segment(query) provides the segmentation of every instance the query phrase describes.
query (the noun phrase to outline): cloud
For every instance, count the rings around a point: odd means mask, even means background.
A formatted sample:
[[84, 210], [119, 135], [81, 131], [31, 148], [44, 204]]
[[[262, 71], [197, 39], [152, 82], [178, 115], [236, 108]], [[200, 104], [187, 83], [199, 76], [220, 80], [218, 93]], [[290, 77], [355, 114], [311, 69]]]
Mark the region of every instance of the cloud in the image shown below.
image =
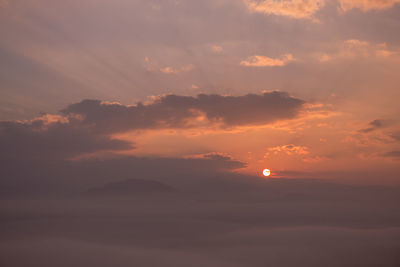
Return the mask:
[[194, 65], [190, 64], [179, 68], [167, 67], [160, 68], [160, 71], [165, 74], [177, 74], [181, 73], [188, 72], [194, 69]]
[[380, 57], [388, 57], [398, 54], [398, 52], [396, 51], [392, 51], [381, 49], [382, 50], [377, 50], [376, 53], [377, 56]]
[[231, 156], [223, 154], [224, 153], [206, 153], [208, 154], [204, 154], [201, 156], [208, 159], [225, 160], [232, 160]]
[[399, 54], [399, 51], [393, 50], [388, 50], [388, 48], [387, 43], [383, 42], [385, 43], [377, 44], [376, 55], [378, 57], [384, 58], [397, 55]]
[[80, 155], [103, 151], [112, 151], [129, 150], [134, 148], [132, 141], [124, 141], [112, 138], [113, 134], [134, 130], [176, 128], [188, 128], [217, 126], [224, 127], [232, 127], [244, 125], [258, 125], [269, 124], [279, 120], [292, 119], [299, 114], [305, 102], [281, 92], [268, 92], [261, 95], [251, 94], [240, 96], [207, 95], [201, 94], [196, 97], [172, 95], [160, 96], [150, 103], [128, 106], [117, 103], [102, 102], [97, 100], [86, 100], [70, 105], [61, 111], [62, 115], [47, 115], [28, 121], [0, 121], [0, 157], [10, 158], [72, 158]]
[[365, 12], [372, 10], [378, 10], [387, 9], [393, 7], [396, 3], [400, 3], [400, 0], [339, 0], [340, 6], [343, 11], [348, 11], [355, 8], [360, 9]]
[[212, 45], [211, 47], [211, 51], [217, 54], [219, 54], [223, 52], [223, 47], [218, 45]]
[[318, 55], [318, 60], [321, 62], [327, 62], [331, 61], [333, 57], [331, 57], [333, 56], [326, 53], [321, 53], [323, 54]]
[[124, 150], [134, 148], [132, 143], [120, 140], [115, 140], [106, 135], [97, 133], [92, 131], [87, 127], [83, 127], [72, 118], [68, 119], [64, 118], [55, 120], [50, 120], [47, 116], [24, 122], [12, 121], [4, 121], [0, 122], [0, 158], [14, 158], [18, 159], [31, 158], [45, 158], [52, 159], [73, 157], [80, 154], [93, 152], [101, 150]]
[[257, 1], [251, 0], [243, 0], [249, 10], [256, 13], [261, 13], [269, 15], [285, 16], [297, 19], [313, 19], [314, 14], [322, 8], [325, 4], [325, 0], [282, 0], [284, 1], [271, 0]]
[[384, 154], [384, 158], [385, 157], [400, 158], [400, 150], [394, 150], [396, 151], [391, 151]]
[[296, 60], [293, 56], [292, 54], [285, 54], [279, 58], [275, 59], [264, 56], [256, 55], [248, 57], [247, 59], [240, 62], [240, 65], [248, 67], [265, 67], [284, 66], [288, 64], [288, 63]]
[[164, 74], [172, 74], [176, 75], [177, 74], [184, 73], [192, 71], [195, 67], [193, 64], [188, 64], [181, 67], [179, 67], [165, 66], [161, 67], [162, 65], [156, 61], [151, 60], [150, 58], [146, 56], [143, 61], [144, 67], [147, 71], [152, 72], [160, 72]]
[[329, 62], [338, 59], [346, 59], [367, 58], [386, 59], [390, 59], [399, 54], [398, 48], [392, 48], [390, 49], [386, 43], [371, 43], [366, 41], [355, 39], [349, 39], [337, 44], [334, 52], [328, 53], [321, 53], [317, 55], [319, 62]]
[[395, 140], [400, 142], [400, 132], [397, 132], [390, 134], [390, 137]]
[[388, 122], [380, 119], [376, 119], [376, 120], [371, 121], [368, 128], [366, 128], [359, 130], [359, 132], [364, 133], [368, 133], [385, 127], [388, 126]]
[[272, 147], [268, 148], [266, 153], [264, 155], [264, 159], [267, 159], [278, 158], [283, 155], [284, 156], [294, 156], [301, 160], [302, 162], [311, 163], [318, 163], [329, 160], [329, 157], [326, 156], [314, 155], [311, 153], [309, 147], [305, 146], [290, 144], [286, 144], [288, 145], [284, 145]]
[[368, 42], [355, 39], [349, 39], [344, 42], [345, 45], [349, 47], [362, 47], [369, 46], [369, 43]]
[[304, 146], [298, 146], [291, 144], [287, 144], [289, 145], [285, 145], [273, 147], [269, 148], [268, 151], [274, 154], [283, 153], [287, 154], [288, 155], [295, 155], [293, 154], [300, 155], [307, 155], [310, 153], [308, 147]]
[[154, 102], [147, 104], [138, 103], [137, 105], [127, 106], [116, 103], [107, 103], [96, 100], [85, 100], [79, 103], [70, 105], [61, 111], [66, 116], [75, 116], [82, 117], [81, 124], [101, 133], [114, 133], [140, 129], [169, 128], [179, 128], [196, 127], [196, 123], [205, 121], [209, 124], [219, 124], [225, 127], [229, 127], [245, 125], [258, 125], [269, 124], [279, 120], [291, 119], [297, 116], [303, 107], [304, 101], [290, 96], [286, 93], [274, 91], [275, 92], [267, 92], [261, 95], [251, 94], [240, 96], [233, 96], [211, 95], [201, 94], [196, 97], [188, 96], [169, 95], [157, 97]]

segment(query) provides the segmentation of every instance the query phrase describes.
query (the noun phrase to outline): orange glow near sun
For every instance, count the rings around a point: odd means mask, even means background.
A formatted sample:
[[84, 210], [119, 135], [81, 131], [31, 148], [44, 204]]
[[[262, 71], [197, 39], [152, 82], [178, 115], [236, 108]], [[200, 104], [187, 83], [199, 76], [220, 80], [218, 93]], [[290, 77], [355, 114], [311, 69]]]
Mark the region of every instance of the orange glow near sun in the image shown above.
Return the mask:
[[266, 177], [270, 176], [271, 175], [271, 171], [268, 169], [264, 169], [263, 171], [263, 175]]

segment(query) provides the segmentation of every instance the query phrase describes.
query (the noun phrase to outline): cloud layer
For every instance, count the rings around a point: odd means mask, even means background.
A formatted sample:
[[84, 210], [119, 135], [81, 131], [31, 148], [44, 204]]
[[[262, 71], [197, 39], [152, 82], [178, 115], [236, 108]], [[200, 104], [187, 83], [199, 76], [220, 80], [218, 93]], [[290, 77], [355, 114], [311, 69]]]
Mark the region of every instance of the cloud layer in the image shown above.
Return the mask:
[[146, 104], [139, 103], [132, 106], [128, 106], [115, 103], [102, 102], [97, 100], [86, 100], [69, 106], [61, 111], [64, 116], [52, 115], [46, 115], [30, 121], [21, 122], [17, 121], [6, 121], [0, 122], [0, 156], [4, 158], [16, 157], [27, 158], [37, 157], [44, 158], [66, 158], [98, 151], [111, 151], [132, 149], [133, 145], [131, 142], [116, 140], [111, 137], [112, 134], [134, 130], [176, 128], [207, 127], [213, 126], [232, 127], [247, 125], [258, 125], [269, 124], [279, 120], [291, 119], [297, 116], [305, 102], [281, 92], [269, 92], [261, 95], [251, 94], [242, 96], [200, 95], [196, 97], [188, 96], [168, 95], [159, 97], [153, 102]]
[[227, 127], [246, 125], [256, 125], [269, 124], [279, 120], [291, 119], [298, 115], [302, 108], [304, 101], [290, 96], [286, 93], [276, 92], [268, 92], [261, 95], [251, 94], [240, 96], [235, 96], [211, 95], [201, 94], [196, 97], [188, 96], [168, 95], [157, 98], [154, 102], [147, 104], [140, 103], [133, 106], [125, 106], [120, 104], [110, 103], [106, 103], [96, 100], [85, 100], [79, 103], [73, 104], [62, 110], [62, 113], [67, 116], [81, 116], [83, 124], [94, 129], [98, 132], [107, 133], [112, 133], [138, 129], [171, 128], [179, 128], [194, 127], [203, 124], [215, 123]]
[[[82, 267], [91, 266], [138, 266], [153, 267], [167, 265], [180, 266], [241, 267], [269, 265], [279, 267], [297, 266], [301, 267], [338, 266], [398, 266], [399, 260], [398, 254], [400, 231], [400, 217], [398, 212], [399, 188], [376, 186], [354, 186], [323, 182], [316, 180], [264, 179], [248, 176], [217, 174], [191, 175], [187, 173], [170, 173], [173, 167], [139, 180], [124, 180], [119, 174], [138, 178], [140, 171], [137, 166], [106, 161], [69, 164], [70, 174], [69, 183], [80, 184], [73, 193], [29, 195], [17, 198], [13, 195], [3, 195], [4, 204], [0, 208], [1, 213], [0, 230], [1, 235], [0, 248], [4, 253], [0, 260], [7, 266], [72, 266]], [[67, 174], [59, 166], [52, 170]], [[92, 182], [83, 184], [83, 177]], [[85, 192], [87, 185], [94, 189]], [[103, 181], [106, 176], [111, 182]], [[171, 184], [178, 190], [171, 189]], [[73, 177], [78, 174], [80, 179]]]
[[103, 134], [96, 133], [87, 128], [77, 124], [73, 120], [49, 122], [46, 118], [39, 118], [29, 122], [0, 122], [0, 158], [13, 158], [17, 159], [32, 158], [46, 158], [50, 159], [67, 158], [81, 154], [104, 150], [121, 150], [133, 148], [133, 145], [129, 142], [111, 139], [110, 137]]

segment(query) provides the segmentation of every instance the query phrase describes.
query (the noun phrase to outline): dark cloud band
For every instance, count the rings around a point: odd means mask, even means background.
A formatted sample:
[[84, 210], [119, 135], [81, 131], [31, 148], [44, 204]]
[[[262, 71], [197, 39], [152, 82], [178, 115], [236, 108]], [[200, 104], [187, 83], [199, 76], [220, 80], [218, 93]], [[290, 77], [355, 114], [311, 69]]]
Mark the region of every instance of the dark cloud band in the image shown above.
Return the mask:
[[133, 148], [133, 143], [125, 141], [112, 139], [112, 134], [133, 130], [146, 129], [177, 128], [197, 127], [194, 123], [199, 116], [205, 117], [205, 126], [219, 124], [223, 127], [231, 127], [243, 125], [256, 125], [272, 123], [278, 120], [289, 119], [295, 117], [301, 109], [304, 101], [292, 97], [285, 93], [279, 92], [271, 92], [260, 95], [250, 94], [242, 96], [200, 95], [196, 97], [172, 95], [163, 96], [149, 104], [138, 103], [132, 107], [114, 103], [110, 104], [95, 100], [86, 100], [69, 106], [61, 111], [63, 117], [48, 118], [42, 117], [26, 122], [8, 121], [0, 122], [0, 157], [31, 158], [66, 158], [102, 150], [125, 150]]
[[272, 123], [278, 120], [289, 119], [294, 118], [299, 112], [305, 102], [299, 99], [290, 96], [286, 93], [274, 91], [262, 94], [263, 95], [249, 94], [242, 96], [233, 96], [211, 95], [201, 94], [196, 97], [188, 96], [168, 95], [161, 97], [152, 103], [146, 105], [139, 103], [134, 106], [126, 106], [118, 104], [113, 104], [103, 103], [97, 100], [85, 100], [79, 103], [73, 104], [61, 111], [65, 115], [78, 115], [83, 116], [83, 123], [92, 127], [99, 132], [108, 133], [139, 129], [163, 128], [164, 127], [179, 128], [192, 127], [191, 120], [203, 114], [210, 123], [220, 123], [224, 126], [259, 125]]

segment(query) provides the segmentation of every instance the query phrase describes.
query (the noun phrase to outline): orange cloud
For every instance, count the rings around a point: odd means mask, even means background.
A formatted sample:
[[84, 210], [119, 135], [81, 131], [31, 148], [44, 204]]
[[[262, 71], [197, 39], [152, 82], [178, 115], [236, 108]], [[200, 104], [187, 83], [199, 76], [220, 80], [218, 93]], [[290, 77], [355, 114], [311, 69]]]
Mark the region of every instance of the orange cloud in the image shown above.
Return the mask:
[[144, 59], [144, 66], [147, 71], [154, 72], [160, 72], [166, 74], [178, 74], [188, 72], [194, 69], [196, 67], [192, 64], [189, 64], [181, 67], [177, 67], [167, 66], [162, 67], [162, 65], [154, 61], [150, 60], [150, 58], [146, 56]]
[[394, 51], [388, 50], [387, 45], [386, 43], [382, 43], [377, 45], [376, 56], [379, 57], [388, 57], [396, 55], [400, 54], [399, 53], [398, 51]]
[[398, 54], [398, 52], [386, 50], [377, 50], [376, 52], [376, 56], [381, 57], [387, 57], [392, 56]]
[[368, 11], [372, 10], [376, 10], [387, 9], [393, 7], [396, 3], [400, 3], [400, 0], [339, 0], [340, 6], [343, 11], [348, 11], [356, 8], [360, 9], [365, 12]]
[[194, 65], [190, 64], [179, 68], [168, 67], [160, 68], [160, 71], [165, 74], [177, 74], [181, 73], [188, 72], [194, 69]]
[[298, 19], [313, 19], [313, 15], [324, 6], [325, 2], [324, 0], [298, 0], [286, 1], [266, 0], [262, 1], [244, 0], [244, 2], [249, 10], [256, 13], [263, 13], [269, 15], [273, 15], [284, 16], [293, 18]]
[[282, 153], [286, 153], [288, 155], [305, 155], [309, 154], [309, 150], [308, 147], [304, 146], [298, 146], [291, 144], [287, 144], [289, 145], [285, 145], [273, 147], [272, 147], [267, 150], [271, 152], [274, 154]]
[[223, 52], [223, 47], [218, 45], [212, 45], [211, 48], [212, 52], [217, 53], [217, 54]]
[[347, 40], [343, 43], [347, 46], [352, 48], [355, 47], [355, 48], [360, 47], [364, 47], [369, 45], [369, 43], [368, 42], [355, 39], [349, 39], [351, 40]]
[[390, 151], [385, 153], [383, 156], [385, 157], [389, 157], [397, 159], [400, 159], [400, 150], [393, 150], [395, 151]]
[[393, 47], [390, 51], [386, 43], [375, 44], [360, 40], [356, 39], [351, 39], [343, 42], [337, 45], [336, 52], [330, 53], [321, 53], [317, 55], [318, 61], [323, 62], [328, 62], [337, 59], [353, 59], [359, 57], [366, 57], [370, 58], [374, 57], [379, 58], [388, 58], [391, 56], [395, 56], [399, 54], [398, 49], [393, 50]]
[[248, 57], [247, 59], [240, 62], [240, 65], [248, 67], [265, 67], [284, 66], [288, 64], [288, 63], [296, 60], [293, 56], [292, 54], [285, 54], [279, 58], [275, 59], [264, 56], [256, 55]]

